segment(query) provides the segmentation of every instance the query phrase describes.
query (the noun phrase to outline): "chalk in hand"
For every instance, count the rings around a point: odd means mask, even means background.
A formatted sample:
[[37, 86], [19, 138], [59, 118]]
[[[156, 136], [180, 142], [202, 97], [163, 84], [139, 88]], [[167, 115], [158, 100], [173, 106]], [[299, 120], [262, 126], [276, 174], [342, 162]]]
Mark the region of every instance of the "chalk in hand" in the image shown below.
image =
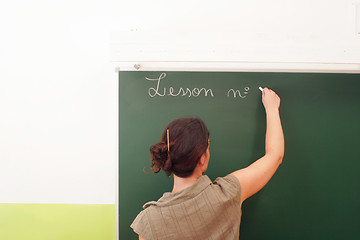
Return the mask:
[[263, 88], [261, 87], [259, 87], [259, 90], [263, 92]]

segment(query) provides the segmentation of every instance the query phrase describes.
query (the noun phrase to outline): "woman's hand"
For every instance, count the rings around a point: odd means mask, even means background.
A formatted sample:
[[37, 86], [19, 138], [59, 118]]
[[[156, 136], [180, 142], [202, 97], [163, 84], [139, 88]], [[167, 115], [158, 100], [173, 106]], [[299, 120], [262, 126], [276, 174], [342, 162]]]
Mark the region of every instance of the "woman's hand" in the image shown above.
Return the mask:
[[280, 106], [280, 98], [273, 90], [266, 88], [263, 89], [262, 97], [262, 101], [266, 111], [268, 112], [269, 111], [274, 110], [278, 110]]

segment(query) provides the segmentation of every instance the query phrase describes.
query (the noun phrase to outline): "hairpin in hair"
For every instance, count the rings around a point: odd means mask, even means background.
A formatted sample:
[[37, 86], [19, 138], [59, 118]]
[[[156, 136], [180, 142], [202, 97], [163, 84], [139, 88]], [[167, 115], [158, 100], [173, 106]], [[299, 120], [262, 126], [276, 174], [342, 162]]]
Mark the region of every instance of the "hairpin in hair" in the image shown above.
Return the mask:
[[167, 129], [167, 141], [168, 153], [170, 151], [169, 138], [169, 129]]

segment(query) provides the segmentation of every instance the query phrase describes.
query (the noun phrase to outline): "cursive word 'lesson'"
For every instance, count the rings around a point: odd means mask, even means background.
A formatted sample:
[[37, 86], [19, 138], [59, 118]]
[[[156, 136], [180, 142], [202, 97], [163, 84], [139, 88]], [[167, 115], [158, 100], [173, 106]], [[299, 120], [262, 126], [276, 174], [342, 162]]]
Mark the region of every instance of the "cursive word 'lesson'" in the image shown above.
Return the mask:
[[[176, 97], [177, 96], [184, 96], [193, 97], [191, 96], [197, 97], [201, 94], [204, 94], [204, 96], [208, 96], [208, 93], [210, 97], [214, 97], [212, 89], [208, 89], [202, 88], [201, 89], [197, 88], [189, 89], [190, 88], [183, 89], [185, 88], [179, 88], [179, 89], [176, 93], [173, 87], [169, 87], [167, 95]], [[159, 78], [155, 79], [152, 79], [145, 77], [146, 80], [152, 81], [156, 81], [157, 83], [156, 88], [149, 88], [148, 93], [150, 97], [161, 96], [165, 96], [166, 94], [166, 88], [163, 88], [163, 92], [161, 93], [159, 88], [160, 88], [160, 81], [166, 77], [166, 73], [162, 73]]]
[[[156, 83], [156, 87], [151, 87], [148, 89], [148, 93], [151, 98], [158, 96], [158, 97], [171, 96], [175, 97], [179, 96], [186, 97], [184, 96], [191, 97], [197, 97], [201, 95], [207, 97], [214, 97], [214, 94], [212, 89], [208, 88], [193, 88], [191, 89], [187, 87], [185, 88], [181, 87], [177, 90], [174, 89], [174, 87], [165, 88], [160, 88], [161, 80], [165, 78], [166, 77], [166, 73], [162, 73], [159, 77], [154, 79], [146, 77], [145, 78], [146, 80], [155, 82]], [[250, 91], [250, 87], [246, 87], [245, 86], [244, 91], [240, 92], [242, 91], [235, 89], [229, 89], [227, 92], [227, 98], [231, 97], [235, 98], [239, 97], [242, 98], [246, 98], [246, 94]]]

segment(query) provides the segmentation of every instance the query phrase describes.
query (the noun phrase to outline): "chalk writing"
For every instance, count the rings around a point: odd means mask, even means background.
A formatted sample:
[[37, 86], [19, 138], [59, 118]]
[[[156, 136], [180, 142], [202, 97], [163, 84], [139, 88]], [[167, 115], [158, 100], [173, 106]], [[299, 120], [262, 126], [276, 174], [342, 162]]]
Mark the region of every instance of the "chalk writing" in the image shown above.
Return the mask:
[[[176, 97], [180, 96], [185, 97], [185, 96], [190, 97], [197, 97], [201, 95], [205, 96], [206, 97], [214, 97], [213, 90], [209, 88], [192, 88], [192, 89], [187, 87], [185, 88], [181, 87], [177, 90], [175, 90], [172, 86], [167, 89], [166, 87], [160, 88], [161, 80], [166, 77], [166, 73], [162, 73], [158, 78], [151, 78], [145, 77], [145, 79], [149, 81], [153, 81], [156, 83], [156, 87], [149, 87], [148, 92], [149, 96], [153, 98], [153, 97], [157, 96], [161, 97], [168, 96]], [[233, 96], [233, 98], [237, 98], [238, 97], [243, 98], [241, 99], [246, 98], [246, 96], [250, 90], [250, 87], [245, 87], [243, 91], [236, 89], [229, 89], [227, 92], [227, 97]]]
[[[165, 96], [165, 87], [164, 89], [164, 93], [162, 94], [159, 93], [159, 88], [161, 79], [165, 78], [166, 77], [166, 73], [162, 73], [159, 78], [155, 79], [152, 79], [145, 77], [146, 80], [153, 81], [157, 81], [157, 85], [156, 89], [154, 88], [149, 88], [148, 93], [151, 96], [149, 97], [153, 97], [157, 95], [160, 96]], [[151, 91], [152, 89], [153, 93], [152, 95]]]
[[162, 97], [166, 95], [171, 96], [175, 96], [173, 97], [180, 96], [197, 97], [201, 95], [202, 94], [207, 97], [208, 95], [212, 97], [214, 96], [212, 89], [200, 88], [192, 88], [194, 89], [184, 88], [180, 87], [176, 94], [176, 92], [173, 87], [169, 87], [168, 92], [168, 94], [167, 94], [166, 89], [167, 88], [163, 88], [163, 92], [160, 88], [160, 81], [166, 77], [166, 73], [162, 73], [159, 77], [160, 78], [153, 79], [146, 77], [145, 78], [146, 80], [151, 81], [156, 81], [156, 88], [153, 87], [149, 88], [148, 93], [150, 97], [153, 97], [158, 96]]
[[244, 90], [245, 90], [242, 95], [240, 90], [238, 90], [230, 89], [227, 93], [227, 97], [229, 97], [231, 92], [233, 93], [233, 97], [236, 98], [237, 96], [237, 95], [241, 98], [246, 98], [246, 96], [245, 95], [249, 93], [247, 92], [251, 89], [249, 87], [245, 87]]

